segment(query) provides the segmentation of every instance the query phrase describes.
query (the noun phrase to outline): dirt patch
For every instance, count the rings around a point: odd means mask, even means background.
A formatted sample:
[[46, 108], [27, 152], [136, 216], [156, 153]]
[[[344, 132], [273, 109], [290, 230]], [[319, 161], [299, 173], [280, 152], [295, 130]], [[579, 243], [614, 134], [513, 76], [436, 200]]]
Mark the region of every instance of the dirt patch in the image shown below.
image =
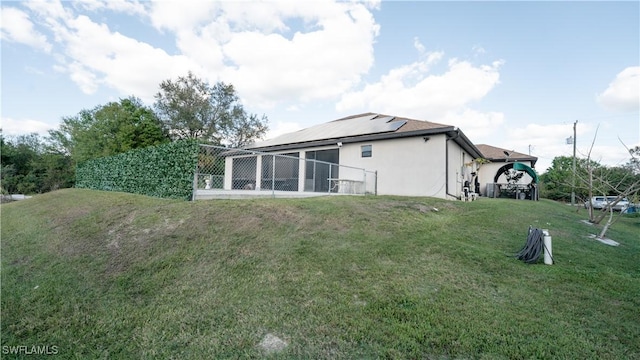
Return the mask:
[[301, 213], [300, 209], [293, 208], [292, 206], [284, 205], [274, 205], [270, 206], [266, 206], [263, 208], [265, 217], [276, 222], [286, 223], [303, 221], [304, 217]]
[[272, 334], [268, 333], [265, 336], [259, 344], [260, 348], [267, 353], [271, 353], [278, 352], [284, 350], [288, 346], [287, 342]]
[[358, 307], [363, 307], [367, 305], [367, 302], [361, 299], [360, 299], [358, 295], [353, 295], [353, 300], [352, 304]]
[[[63, 211], [53, 212], [54, 217], [50, 218], [50, 223], [53, 224], [51, 229], [54, 230], [64, 229], [74, 222], [90, 214], [92, 210], [90, 207], [77, 206], [77, 207], [61, 210]], [[60, 217], [56, 217], [57, 214]]]
[[[131, 264], [135, 262], [137, 257], [146, 252], [149, 247], [153, 246], [154, 240], [168, 236], [173, 233], [186, 222], [184, 219], [174, 220], [170, 218], [159, 219], [149, 222], [146, 218], [150, 214], [144, 214], [134, 211], [120, 222], [115, 224], [108, 230], [103, 243], [108, 251], [109, 255], [105, 270], [105, 274], [110, 275], [116, 275], [127, 269]], [[141, 218], [146, 225], [151, 225], [150, 227], [139, 229], [136, 224], [136, 220]]]
[[444, 202], [439, 202], [435, 204], [431, 204], [418, 202], [394, 201], [390, 201], [386, 202], [381, 202], [376, 204], [376, 208], [381, 210], [402, 209], [413, 209], [417, 210], [422, 213], [427, 213], [438, 212], [444, 210], [451, 210], [456, 209], [456, 206], [450, 203]]
[[164, 220], [164, 224], [162, 225], [161, 230], [168, 231], [173, 231], [179, 227], [180, 226], [184, 224], [185, 220], [181, 219], [177, 221], [173, 221], [169, 218], [165, 218]]
[[435, 207], [422, 204], [415, 204], [413, 207], [422, 213], [438, 212], [440, 211], [439, 209]]
[[15, 265], [20, 266], [29, 264], [31, 261], [31, 257], [25, 256], [18, 258], [10, 262], [10, 265], [15, 266]]

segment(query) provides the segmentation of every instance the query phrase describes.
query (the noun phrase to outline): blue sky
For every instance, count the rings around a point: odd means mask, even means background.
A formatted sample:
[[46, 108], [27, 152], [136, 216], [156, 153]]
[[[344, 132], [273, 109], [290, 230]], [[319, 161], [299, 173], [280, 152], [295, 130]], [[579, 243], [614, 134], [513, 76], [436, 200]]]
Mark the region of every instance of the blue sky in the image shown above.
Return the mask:
[[2, 77], [1, 116], [3, 132], [10, 136], [56, 128], [62, 118], [133, 94], [151, 106], [160, 81], [184, 75], [190, 70], [211, 83], [222, 81], [234, 84], [248, 112], [268, 115], [272, 136], [354, 114], [376, 112], [459, 126], [475, 144], [487, 144], [539, 156], [538, 171], [544, 172], [555, 156], [572, 155], [572, 146], [565, 144], [577, 119], [578, 155], [586, 155], [597, 131], [592, 157], [607, 165], [619, 165], [629, 160], [624, 147], [640, 146], [640, 2], [390, 2], [341, 2], [321, 1], [257, 2], [164, 1], [154, 2], [88, 0], [79, 2], [39, 1], [2, 1]]

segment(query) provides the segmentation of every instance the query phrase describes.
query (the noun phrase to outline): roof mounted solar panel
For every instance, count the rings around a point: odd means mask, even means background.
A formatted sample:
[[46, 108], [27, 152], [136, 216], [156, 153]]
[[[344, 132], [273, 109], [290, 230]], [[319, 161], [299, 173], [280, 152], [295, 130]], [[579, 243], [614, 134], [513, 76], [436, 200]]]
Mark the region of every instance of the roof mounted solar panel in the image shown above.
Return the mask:
[[405, 121], [391, 121], [395, 118], [391, 116], [378, 117], [374, 114], [354, 118], [337, 120], [321, 124], [294, 132], [282, 135], [273, 139], [268, 140], [254, 144], [252, 147], [263, 147], [292, 144], [306, 142], [349, 137], [374, 134], [378, 133], [393, 132], [397, 130], [407, 122]]

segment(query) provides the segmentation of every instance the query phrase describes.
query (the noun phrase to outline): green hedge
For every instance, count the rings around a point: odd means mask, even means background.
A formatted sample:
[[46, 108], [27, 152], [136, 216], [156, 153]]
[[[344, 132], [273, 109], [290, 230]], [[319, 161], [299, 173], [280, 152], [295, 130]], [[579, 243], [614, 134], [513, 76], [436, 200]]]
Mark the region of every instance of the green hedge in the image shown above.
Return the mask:
[[113, 156], [89, 160], [78, 165], [76, 172], [76, 187], [102, 190], [119, 191], [166, 198], [191, 199], [193, 188], [193, 177], [197, 163], [198, 145], [196, 141], [189, 140], [174, 142], [135, 150]]

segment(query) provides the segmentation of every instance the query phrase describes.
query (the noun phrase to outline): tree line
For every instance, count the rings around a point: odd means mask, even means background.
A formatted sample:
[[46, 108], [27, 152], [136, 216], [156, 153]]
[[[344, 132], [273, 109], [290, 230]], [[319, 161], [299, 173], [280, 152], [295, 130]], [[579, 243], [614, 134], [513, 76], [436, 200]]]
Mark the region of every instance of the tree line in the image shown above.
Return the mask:
[[570, 202], [572, 189], [575, 190], [576, 199], [583, 202], [588, 201], [590, 197], [603, 195], [616, 196], [622, 193], [632, 200], [640, 196], [640, 150], [640, 146], [629, 149], [630, 159], [626, 164], [618, 166], [606, 166], [588, 158], [576, 158], [576, 169], [574, 178], [573, 163], [573, 157], [567, 156], [554, 157], [550, 168], [540, 176], [541, 190], [541, 196], [554, 200]]
[[233, 85], [219, 82], [212, 85], [190, 72], [185, 76], [160, 82], [153, 107], [145, 106], [139, 98], [132, 96], [89, 109], [83, 109], [77, 115], [63, 117], [57, 129], [50, 130], [45, 137], [35, 133], [8, 138], [0, 131], [0, 149], [1, 159], [0, 186], [3, 193], [22, 193], [27, 194], [40, 193], [73, 186], [75, 179], [75, 166], [79, 163], [95, 158], [114, 155], [135, 149], [183, 139], [196, 139], [202, 143], [232, 147], [243, 147], [262, 137], [268, 129], [268, 118], [264, 115], [249, 114], [243, 107]]
[[[542, 191], [541, 195], [550, 199], [568, 201], [568, 194], [575, 190], [576, 198], [583, 202], [588, 210], [588, 221], [595, 224], [600, 224], [603, 220], [607, 219], [599, 233], [598, 238], [605, 238], [607, 231], [621, 217], [622, 211], [614, 217], [613, 206], [626, 199], [635, 209], [640, 203], [640, 146], [635, 147], [628, 149], [630, 160], [624, 165], [611, 167], [603, 166], [595, 161], [591, 160], [591, 150], [586, 158], [576, 160], [575, 171], [573, 167], [573, 158], [564, 156], [554, 158], [551, 168], [541, 176]], [[591, 198], [596, 196], [611, 196], [610, 206], [604, 208], [600, 211], [595, 211], [591, 205]]]

